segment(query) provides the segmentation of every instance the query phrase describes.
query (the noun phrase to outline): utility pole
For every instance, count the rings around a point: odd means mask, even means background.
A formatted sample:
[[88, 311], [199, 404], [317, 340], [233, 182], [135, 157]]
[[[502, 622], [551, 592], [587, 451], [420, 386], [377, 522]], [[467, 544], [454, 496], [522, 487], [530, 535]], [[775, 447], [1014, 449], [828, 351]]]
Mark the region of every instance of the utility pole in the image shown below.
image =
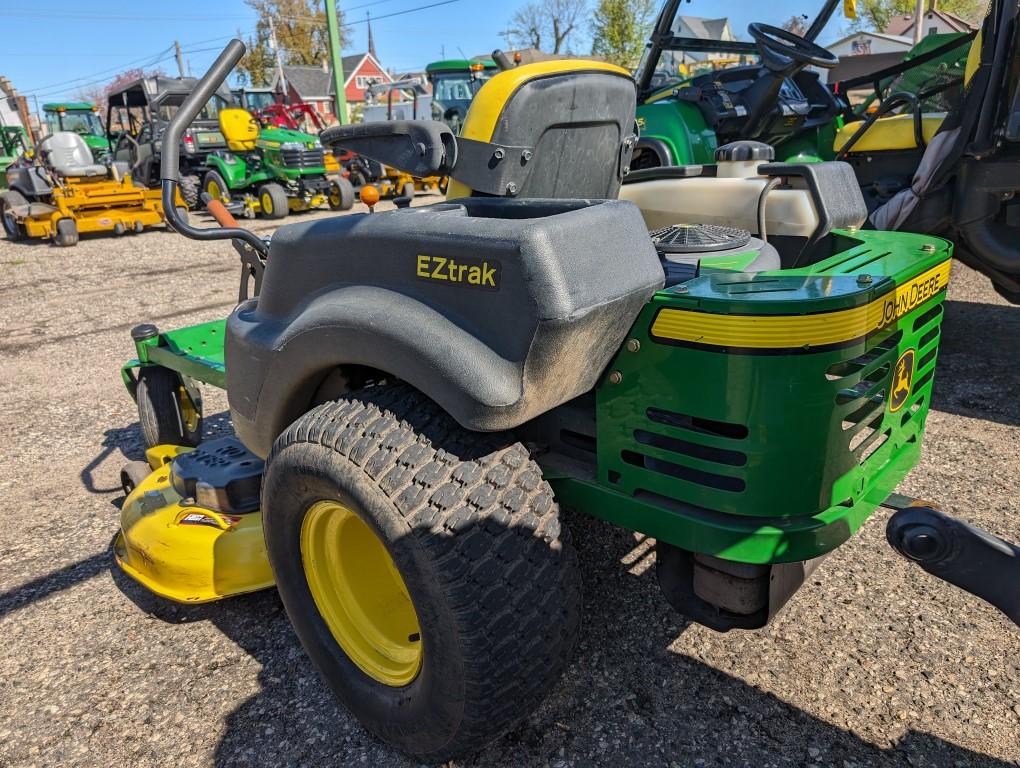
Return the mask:
[[283, 70], [282, 58], [279, 46], [278, 47], [275, 31], [275, 26], [272, 17], [269, 17], [270, 35], [270, 46], [275, 54], [278, 78], [280, 85], [283, 103], [287, 103], [287, 85]]
[[922, 41], [923, 36], [923, 24], [926, 7], [926, 0], [917, 0], [915, 9], [914, 33], [913, 37], [915, 45]]
[[336, 6], [339, 0], [325, 0], [325, 8], [327, 19], [329, 44], [335, 93], [335, 102], [336, 114], [340, 124], [344, 125], [349, 123], [346, 97], [344, 88], [345, 78], [340, 50], [340, 42], [337, 10]]
[[176, 62], [178, 67], [180, 78], [185, 78], [185, 69], [183, 61], [182, 50], [179, 41], [174, 42]]

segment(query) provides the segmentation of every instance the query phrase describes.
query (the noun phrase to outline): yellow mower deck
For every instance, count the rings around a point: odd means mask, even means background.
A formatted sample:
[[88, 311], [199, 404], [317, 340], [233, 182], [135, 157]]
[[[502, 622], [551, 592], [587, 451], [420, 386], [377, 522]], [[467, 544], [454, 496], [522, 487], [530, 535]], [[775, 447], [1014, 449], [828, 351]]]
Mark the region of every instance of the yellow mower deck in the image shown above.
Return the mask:
[[191, 449], [174, 446], [157, 446], [147, 451], [146, 457], [153, 472], [138, 484], [125, 500], [121, 512], [121, 529], [114, 542], [115, 559], [125, 573], [151, 591], [163, 597], [182, 603], [202, 603], [272, 587], [274, 582], [265, 549], [260, 511], [230, 515], [222, 514], [182, 498], [170, 482], [170, 463], [174, 457]]
[[129, 175], [119, 181], [108, 179], [95, 180], [86, 178], [70, 177], [54, 187], [50, 204], [34, 203], [28, 206], [28, 214], [17, 218], [29, 238], [48, 238], [54, 236], [58, 220], [73, 219], [80, 234], [108, 231], [140, 231], [144, 228], [161, 224], [164, 220], [160, 189], [149, 190], [134, 185]]

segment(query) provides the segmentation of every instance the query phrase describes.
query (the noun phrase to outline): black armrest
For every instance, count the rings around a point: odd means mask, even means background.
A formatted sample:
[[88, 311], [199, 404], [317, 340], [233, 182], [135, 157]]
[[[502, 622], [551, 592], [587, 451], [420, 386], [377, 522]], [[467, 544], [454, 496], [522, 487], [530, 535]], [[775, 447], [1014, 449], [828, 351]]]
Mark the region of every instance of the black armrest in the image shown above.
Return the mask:
[[417, 177], [437, 175], [448, 175], [456, 163], [457, 155], [457, 144], [455, 135], [446, 124], [436, 121], [381, 121], [353, 125], [337, 126], [325, 129], [320, 135], [321, 142], [333, 150], [345, 149], [386, 164]]
[[805, 181], [819, 217], [819, 225], [811, 238], [811, 243], [817, 242], [833, 229], [858, 228], [865, 222], [868, 212], [859, 184], [850, 165], [843, 162], [833, 161], [816, 163], [774, 163], [759, 165], [757, 173], [770, 177], [800, 177]]

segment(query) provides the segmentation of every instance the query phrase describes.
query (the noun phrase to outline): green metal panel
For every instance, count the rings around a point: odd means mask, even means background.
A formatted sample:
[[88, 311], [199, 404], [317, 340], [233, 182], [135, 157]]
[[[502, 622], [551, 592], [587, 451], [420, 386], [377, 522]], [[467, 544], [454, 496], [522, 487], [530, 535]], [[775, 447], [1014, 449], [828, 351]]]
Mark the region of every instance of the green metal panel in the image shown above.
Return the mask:
[[638, 105], [636, 113], [641, 139], [657, 139], [665, 143], [672, 154], [672, 165], [699, 164], [712, 164], [717, 143], [715, 132], [707, 125], [701, 112], [695, 105], [680, 101], [670, 96], [657, 101]]
[[487, 70], [495, 70], [498, 68], [495, 62], [490, 59], [479, 59], [475, 60], [467, 59], [449, 59], [430, 63], [426, 67], [426, 73], [431, 74], [442, 72], [463, 72], [470, 71], [473, 65], [481, 64]]
[[137, 359], [128, 362], [121, 371], [128, 389], [133, 392], [133, 386], [129, 381], [131, 369], [151, 365], [159, 365], [181, 373], [203, 383], [222, 388], [226, 387], [224, 359], [224, 347], [225, 319], [222, 319], [164, 332], [151, 339], [136, 343]]
[[[892, 300], [900, 287], [947, 262], [951, 247], [944, 241], [920, 236], [871, 232], [836, 237], [843, 251], [817, 265], [792, 272], [737, 276], [749, 292], [736, 292], [721, 274], [698, 278], [681, 289], [661, 290], [636, 319], [628, 344], [617, 354], [597, 392], [597, 477], [551, 477], [560, 502], [684, 548], [748, 563], [788, 562], [815, 557], [833, 549], [852, 534], [917, 461], [929, 403], [939, 337], [944, 289], [917, 304], [872, 334], [837, 345], [754, 350], [662, 342], [649, 333], [658, 312], [665, 307], [693, 310], [711, 317], [765, 318], [836, 317], [839, 312], [864, 312], [870, 302]], [[900, 359], [912, 349], [913, 374], [907, 398], [893, 406]]]
[[[231, 154], [229, 160], [221, 155], [210, 154], [206, 159], [207, 165], [214, 169], [222, 175], [230, 190], [244, 189], [254, 182], [248, 179], [248, 165], [239, 155]], [[263, 179], [268, 178], [264, 171], [261, 175]]]

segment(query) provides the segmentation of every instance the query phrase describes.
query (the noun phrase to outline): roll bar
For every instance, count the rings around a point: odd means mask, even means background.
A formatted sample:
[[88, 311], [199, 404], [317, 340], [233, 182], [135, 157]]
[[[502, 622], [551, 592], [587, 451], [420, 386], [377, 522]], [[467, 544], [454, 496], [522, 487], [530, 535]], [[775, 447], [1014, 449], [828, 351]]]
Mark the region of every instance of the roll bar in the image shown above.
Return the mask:
[[177, 212], [176, 195], [179, 179], [179, 148], [183, 133], [222, 84], [246, 52], [245, 46], [239, 39], [232, 39], [220, 54], [172, 118], [164, 133], [162, 141], [161, 174], [162, 201], [166, 218], [171, 227], [183, 236], [198, 240], [236, 239], [242, 241], [263, 255], [267, 252], [266, 243], [251, 231], [237, 227], [196, 228], [187, 223]]

